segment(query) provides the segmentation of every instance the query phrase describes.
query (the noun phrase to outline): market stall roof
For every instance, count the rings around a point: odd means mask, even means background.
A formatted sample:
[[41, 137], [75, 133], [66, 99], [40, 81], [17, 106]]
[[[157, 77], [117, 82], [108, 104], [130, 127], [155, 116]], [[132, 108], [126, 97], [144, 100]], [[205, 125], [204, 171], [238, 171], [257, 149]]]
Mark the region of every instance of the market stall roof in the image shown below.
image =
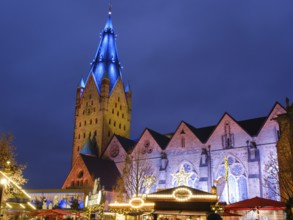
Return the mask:
[[200, 190], [185, 186], [179, 186], [172, 188], [158, 191], [158, 192], [153, 193], [146, 195], [146, 199], [149, 201], [159, 201], [178, 202], [196, 202], [194, 201], [201, 202], [216, 202], [218, 201], [218, 197], [217, 195], [206, 192]]
[[285, 203], [273, 200], [258, 197], [254, 197], [254, 198], [249, 199], [238, 202], [225, 206], [225, 210], [248, 210], [252, 209], [267, 210], [282, 210], [286, 208], [286, 207]]
[[146, 195], [146, 201], [152, 202], [156, 203], [154, 209], [157, 214], [167, 212], [172, 216], [175, 212], [177, 216], [178, 215], [205, 215], [211, 211], [211, 207], [219, 200], [217, 195], [206, 192], [186, 186], [179, 186], [172, 188], [163, 190], [153, 193]]

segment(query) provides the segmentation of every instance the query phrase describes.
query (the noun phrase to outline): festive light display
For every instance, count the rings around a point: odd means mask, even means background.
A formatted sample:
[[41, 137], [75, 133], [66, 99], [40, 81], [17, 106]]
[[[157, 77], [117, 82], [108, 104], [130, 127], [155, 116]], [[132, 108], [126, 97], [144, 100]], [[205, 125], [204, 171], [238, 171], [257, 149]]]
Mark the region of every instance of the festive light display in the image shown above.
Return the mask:
[[5, 172], [0, 171], [0, 175], [1, 173], [8, 181], [9, 182], [13, 183], [14, 186], [18, 189], [26, 196], [30, 199], [31, 198], [29, 194], [27, 194], [25, 190], [24, 190], [15, 182], [4, 173]]
[[32, 204], [29, 202], [26, 203], [33, 209], [36, 210], [36, 207]]
[[184, 188], [178, 188], [174, 190], [172, 194], [173, 198], [176, 200], [181, 202], [190, 200], [192, 196], [192, 192], [188, 189]]
[[153, 185], [156, 181], [156, 180], [155, 176], [151, 175], [152, 176], [146, 176], [144, 177], [144, 181], [143, 185], [144, 185], [146, 189], [146, 193], [149, 193], [150, 190]]
[[155, 203], [147, 202], [143, 201], [145, 200], [139, 197], [135, 197], [131, 199], [130, 199], [128, 203], [118, 203], [117, 201], [114, 203], [110, 203], [109, 206], [111, 212], [114, 212], [120, 214], [126, 214], [126, 215], [133, 212], [142, 211], [151, 211], [154, 209]]
[[181, 166], [180, 171], [178, 173], [172, 174], [171, 174], [175, 179], [176, 177], [177, 185], [188, 185], [188, 183], [189, 179], [192, 174], [190, 173], [186, 173], [183, 166]]
[[181, 187], [176, 189], [171, 193], [173, 194], [150, 194], [145, 197], [147, 198], [165, 200], [163, 199], [170, 200], [174, 199], [177, 201], [182, 202], [192, 200], [204, 200], [213, 201], [217, 201], [218, 197], [217, 195], [207, 194], [199, 194], [195, 195], [188, 189], [184, 187]]

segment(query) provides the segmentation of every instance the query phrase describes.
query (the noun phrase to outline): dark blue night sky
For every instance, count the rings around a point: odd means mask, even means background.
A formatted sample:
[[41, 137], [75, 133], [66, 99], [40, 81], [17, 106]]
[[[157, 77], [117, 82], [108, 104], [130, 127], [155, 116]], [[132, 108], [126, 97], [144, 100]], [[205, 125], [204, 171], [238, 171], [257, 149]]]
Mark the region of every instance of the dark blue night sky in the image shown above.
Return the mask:
[[[121, 1], [113, 0], [113, 26], [118, 35], [117, 42], [120, 61], [124, 67], [122, 74], [125, 80], [130, 83], [133, 93], [132, 138], [137, 138], [146, 126], [162, 133], [173, 132], [182, 119], [196, 127], [202, 127], [216, 124], [224, 112], [228, 112], [235, 118], [241, 120], [267, 115], [277, 100], [283, 105], [286, 96], [293, 100], [293, 1], [261, 0], [247, 0], [243, 1], [227, 0], [149, 0], [145, 1], [125, 0]], [[48, 1], [30, 0], [0, 0], [0, 62], [1, 84], [0, 132], [12, 132], [15, 136], [15, 144], [17, 148], [18, 160], [28, 165], [24, 175], [29, 179], [26, 188], [56, 188], [61, 186], [70, 168], [71, 151], [73, 136], [73, 125], [76, 87], [82, 77], [87, 76], [99, 42], [99, 34], [107, 21], [108, 1], [104, 0], [52, 0]]]

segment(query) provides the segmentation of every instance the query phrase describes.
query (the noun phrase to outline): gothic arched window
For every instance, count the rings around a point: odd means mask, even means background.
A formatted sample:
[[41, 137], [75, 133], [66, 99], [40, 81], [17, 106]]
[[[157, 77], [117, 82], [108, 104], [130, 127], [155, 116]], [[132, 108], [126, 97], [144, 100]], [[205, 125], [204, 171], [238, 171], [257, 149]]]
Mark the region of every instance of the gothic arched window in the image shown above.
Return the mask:
[[175, 173], [171, 174], [172, 178], [172, 186], [177, 187], [175, 186], [185, 185], [193, 188], [197, 188], [198, 182], [198, 177], [197, 173], [194, 168], [194, 167], [191, 162], [185, 161], [180, 164], [178, 169]]
[[[247, 178], [246, 171], [243, 165], [236, 158], [232, 156], [228, 156], [226, 166], [225, 165], [225, 161], [222, 162], [219, 167], [217, 173], [216, 178], [218, 181], [217, 186], [218, 194], [220, 198], [220, 201], [230, 203], [236, 202], [242, 200], [247, 199], [248, 192], [247, 191]], [[227, 179], [227, 175], [228, 173], [228, 177]]]

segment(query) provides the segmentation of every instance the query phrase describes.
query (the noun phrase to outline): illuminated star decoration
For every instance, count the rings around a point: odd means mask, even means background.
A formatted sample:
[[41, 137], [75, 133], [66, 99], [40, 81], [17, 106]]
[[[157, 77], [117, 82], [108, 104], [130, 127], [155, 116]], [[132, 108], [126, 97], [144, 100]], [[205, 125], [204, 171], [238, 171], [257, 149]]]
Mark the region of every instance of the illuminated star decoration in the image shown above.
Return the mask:
[[156, 180], [155, 176], [149, 175], [151, 176], [146, 176], [144, 177], [144, 181], [143, 185], [145, 186], [147, 194], [148, 192], [149, 194], [149, 191], [153, 185], [156, 181]]
[[181, 166], [180, 171], [178, 173], [172, 174], [171, 175], [172, 177], [176, 179], [177, 185], [186, 185], [187, 187], [189, 179], [192, 174], [190, 173], [186, 173], [183, 166]]

